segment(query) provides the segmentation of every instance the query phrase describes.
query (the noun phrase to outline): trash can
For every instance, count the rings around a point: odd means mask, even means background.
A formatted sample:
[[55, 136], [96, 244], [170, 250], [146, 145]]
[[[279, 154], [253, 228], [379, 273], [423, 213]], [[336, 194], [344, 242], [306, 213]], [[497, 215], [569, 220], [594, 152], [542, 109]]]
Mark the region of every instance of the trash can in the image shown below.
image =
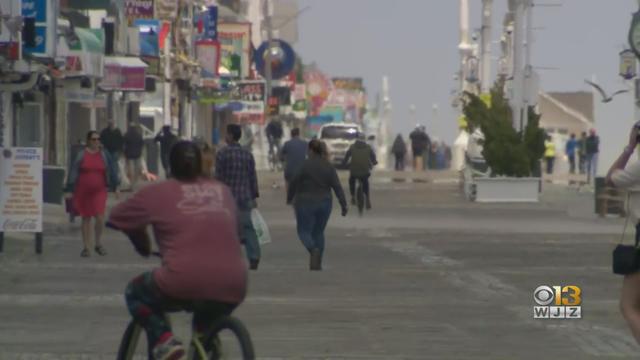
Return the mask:
[[62, 204], [63, 196], [63, 191], [65, 176], [65, 168], [56, 166], [44, 166], [43, 171], [43, 202], [53, 204]]

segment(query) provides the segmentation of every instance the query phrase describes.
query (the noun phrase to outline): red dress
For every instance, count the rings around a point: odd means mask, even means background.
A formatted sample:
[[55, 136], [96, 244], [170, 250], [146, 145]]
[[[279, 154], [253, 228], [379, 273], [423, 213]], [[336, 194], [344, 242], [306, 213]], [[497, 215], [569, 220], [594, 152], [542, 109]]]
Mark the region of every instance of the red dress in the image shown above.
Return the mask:
[[107, 197], [106, 168], [101, 152], [92, 153], [85, 150], [83, 158], [81, 162], [78, 177], [73, 196], [73, 205], [79, 216], [84, 217], [94, 217], [98, 215], [103, 215], [105, 212]]

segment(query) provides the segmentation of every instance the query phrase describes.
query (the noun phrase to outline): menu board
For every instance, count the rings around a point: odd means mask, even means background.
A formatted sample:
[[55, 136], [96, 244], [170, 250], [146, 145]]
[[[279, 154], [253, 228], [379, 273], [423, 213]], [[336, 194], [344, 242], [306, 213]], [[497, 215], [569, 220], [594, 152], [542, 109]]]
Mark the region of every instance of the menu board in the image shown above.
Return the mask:
[[30, 232], [37, 233], [42, 232], [42, 208], [43, 198], [42, 189], [43, 157], [41, 148], [0, 148], [0, 232]]

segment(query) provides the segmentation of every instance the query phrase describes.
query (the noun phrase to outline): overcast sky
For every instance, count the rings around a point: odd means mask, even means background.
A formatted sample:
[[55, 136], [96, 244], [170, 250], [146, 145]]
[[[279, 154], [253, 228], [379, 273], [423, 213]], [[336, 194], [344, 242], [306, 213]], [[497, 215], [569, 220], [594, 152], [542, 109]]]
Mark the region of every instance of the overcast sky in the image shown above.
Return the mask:
[[[300, 36], [296, 49], [306, 62], [315, 61], [321, 69], [332, 76], [359, 76], [364, 78], [371, 100], [380, 89], [382, 75], [389, 75], [393, 105], [393, 129], [407, 134], [417, 122], [409, 117], [409, 104], [416, 104], [418, 121], [426, 125], [429, 133], [450, 143], [455, 139], [457, 111], [451, 107], [450, 91], [457, 88], [452, 76], [459, 68], [458, 0], [299, 0], [301, 7], [312, 6], [299, 18]], [[533, 53], [534, 65], [558, 70], [540, 70], [543, 91], [589, 90], [583, 81], [594, 75], [608, 92], [626, 87], [618, 75], [618, 54], [625, 46], [632, 13], [637, 10], [637, 0], [538, 0], [539, 5], [555, 3], [562, 7], [536, 7], [534, 21], [537, 28]], [[600, 132], [602, 146], [600, 172], [604, 172], [624, 145], [626, 135], [633, 122], [633, 104], [631, 95], [623, 95], [606, 105], [596, 104], [596, 129]], [[494, 0], [494, 41], [498, 41], [507, 0]], [[471, 0], [471, 29], [479, 28], [481, 0]], [[432, 104], [439, 104], [439, 117], [433, 120]], [[494, 50], [497, 56], [498, 45], [494, 44]]]

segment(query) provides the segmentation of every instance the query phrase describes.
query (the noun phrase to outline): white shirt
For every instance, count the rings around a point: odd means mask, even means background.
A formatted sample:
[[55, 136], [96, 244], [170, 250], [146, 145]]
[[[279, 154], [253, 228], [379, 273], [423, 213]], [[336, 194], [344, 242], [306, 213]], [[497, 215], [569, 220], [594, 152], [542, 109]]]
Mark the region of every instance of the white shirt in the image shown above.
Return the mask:
[[628, 190], [629, 194], [628, 208], [630, 217], [637, 222], [640, 218], [640, 161], [636, 161], [625, 168], [616, 170], [612, 173], [611, 178], [612, 183], [618, 188]]

